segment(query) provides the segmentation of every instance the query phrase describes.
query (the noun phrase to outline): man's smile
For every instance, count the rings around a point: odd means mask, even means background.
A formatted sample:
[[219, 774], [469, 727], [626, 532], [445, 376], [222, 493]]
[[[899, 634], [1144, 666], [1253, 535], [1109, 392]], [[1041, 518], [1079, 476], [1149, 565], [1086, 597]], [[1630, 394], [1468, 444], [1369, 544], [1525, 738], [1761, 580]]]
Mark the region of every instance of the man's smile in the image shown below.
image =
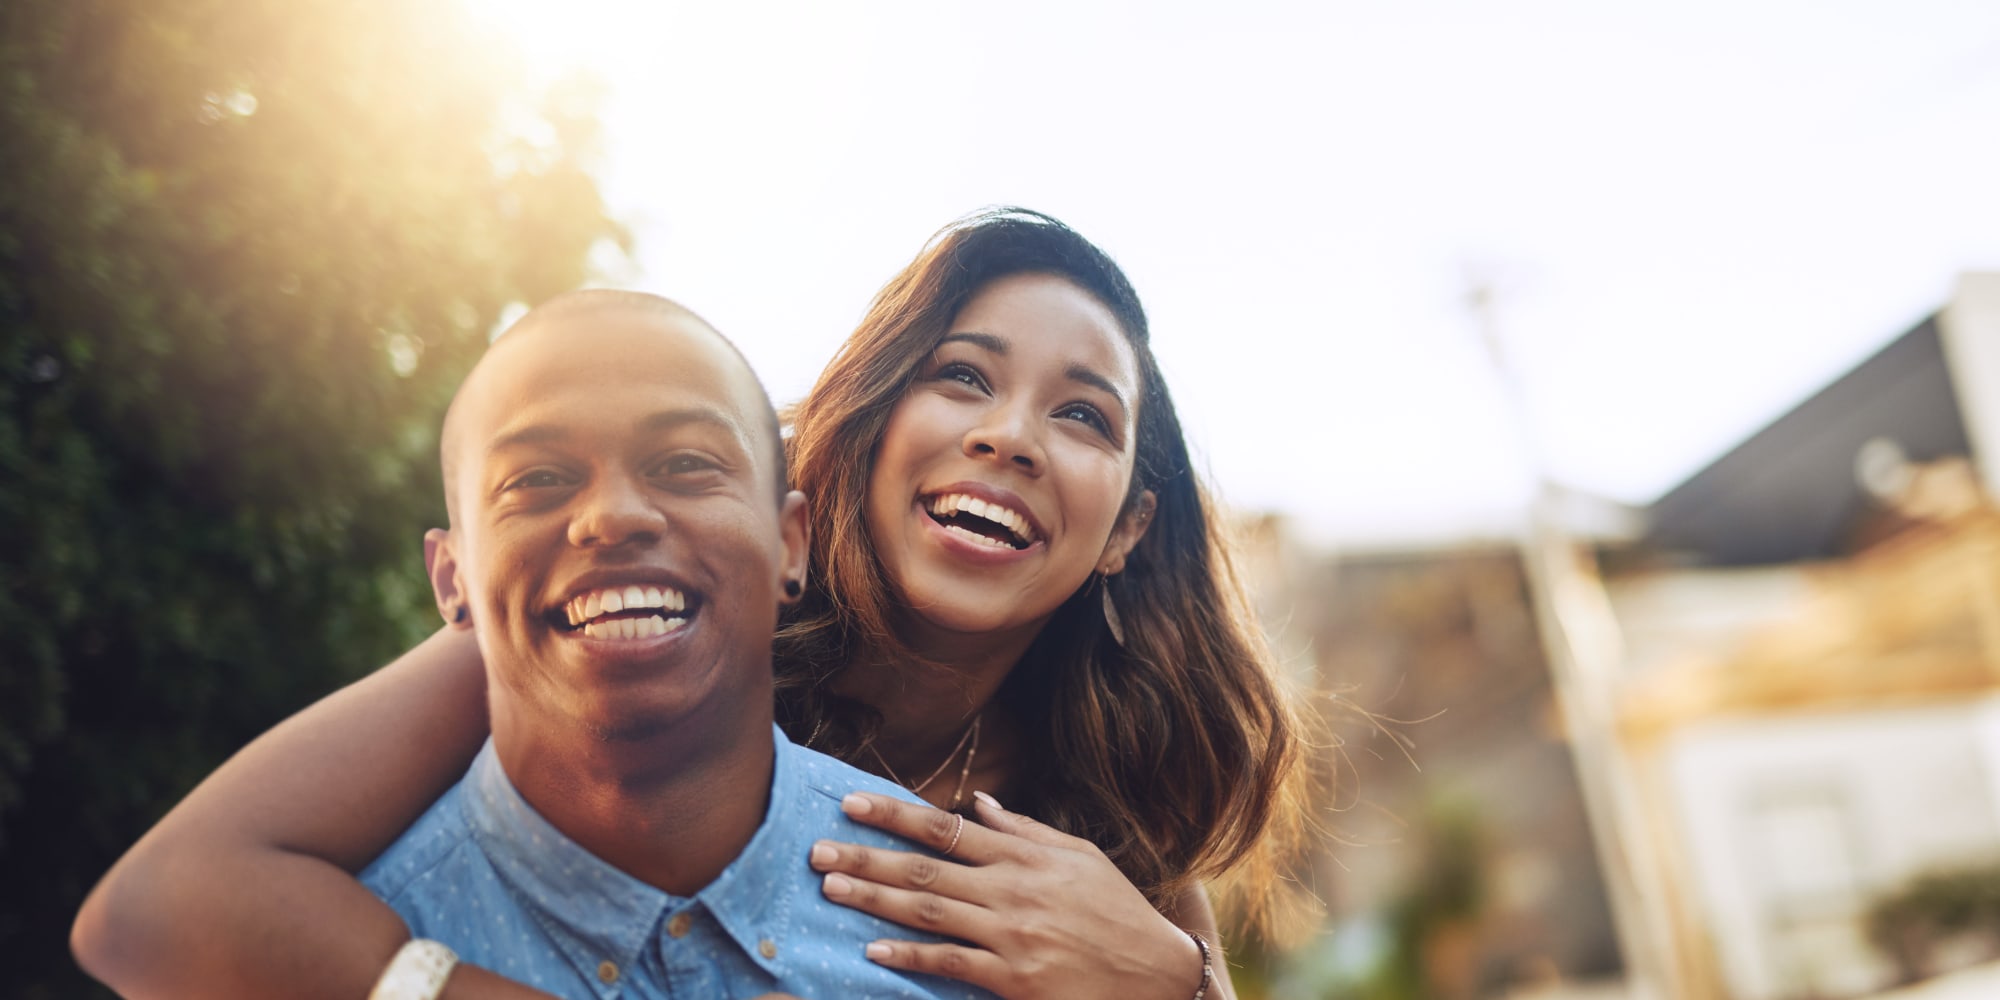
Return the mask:
[[646, 639], [670, 634], [685, 626], [699, 605], [699, 600], [691, 601], [683, 590], [665, 584], [630, 584], [593, 586], [574, 595], [551, 615], [561, 630], [600, 640], [623, 640]]

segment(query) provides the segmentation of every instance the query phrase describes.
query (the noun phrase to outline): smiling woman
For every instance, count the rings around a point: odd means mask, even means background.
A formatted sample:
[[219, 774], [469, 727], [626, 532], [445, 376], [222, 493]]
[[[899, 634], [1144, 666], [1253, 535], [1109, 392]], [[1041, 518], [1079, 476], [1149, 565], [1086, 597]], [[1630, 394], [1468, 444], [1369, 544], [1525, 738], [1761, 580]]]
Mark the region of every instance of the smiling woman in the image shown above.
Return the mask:
[[[867, 488], [869, 539], [902, 604], [920, 611], [903, 619], [903, 634], [923, 627], [977, 633], [990, 653], [1011, 664], [1054, 611], [1100, 566], [1117, 569], [1145, 526], [1137, 505], [1150, 511], [1154, 497], [1134, 479], [1129, 448], [1139, 381], [1138, 362], [1112, 311], [1066, 277], [1029, 273], [996, 279], [968, 300], [883, 428]], [[994, 642], [1002, 628], [1011, 628], [1022, 640], [1011, 654]]]
[[[1239, 863], [1298, 820], [1297, 717], [1276, 678], [1150, 347], [1146, 313], [1123, 271], [1102, 251], [1052, 218], [1017, 209], [995, 209], [948, 226], [885, 289], [793, 415], [793, 482], [812, 499], [814, 587], [786, 618], [777, 638], [780, 720], [816, 748], [856, 761], [876, 742], [897, 774], [927, 774], [984, 706], [982, 759], [970, 782], [1056, 828], [1091, 839], [1151, 901], [1169, 909], [1193, 885]], [[934, 516], [936, 505], [962, 494], [985, 506], [987, 529]], [[995, 507], [1026, 523], [1036, 539], [1020, 549], [980, 537], [1000, 529]], [[1122, 620], [1123, 643], [1105, 608]]]

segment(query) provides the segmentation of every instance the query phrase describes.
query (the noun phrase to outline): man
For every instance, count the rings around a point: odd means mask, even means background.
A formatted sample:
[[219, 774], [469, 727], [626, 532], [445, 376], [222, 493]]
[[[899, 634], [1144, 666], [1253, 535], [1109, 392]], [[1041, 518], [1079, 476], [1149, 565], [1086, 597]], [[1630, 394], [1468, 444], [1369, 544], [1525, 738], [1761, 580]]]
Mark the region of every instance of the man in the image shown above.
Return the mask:
[[403, 915], [417, 937], [440, 940], [469, 961], [562, 996], [741, 997], [776, 989], [812, 996], [983, 996], [963, 984], [894, 972], [863, 957], [866, 942], [911, 933], [822, 898], [806, 857], [817, 837], [908, 848], [840, 815], [839, 797], [856, 788], [908, 797], [899, 788], [784, 741], [772, 724], [770, 641], [780, 601], [795, 597], [806, 570], [807, 522], [801, 494], [785, 491], [778, 429], [768, 400], [736, 351], [695, 316], [662, 298], [595, 290], [565, 295], [532, 312], [495, 343], [461, 388], [446, 421], [441, 452], [451, 527], [426, 538], [427, 566], [445, 620], [475, 633], [488, 669], [493, 737], [463, 780], [364, 873], [362, 881]]

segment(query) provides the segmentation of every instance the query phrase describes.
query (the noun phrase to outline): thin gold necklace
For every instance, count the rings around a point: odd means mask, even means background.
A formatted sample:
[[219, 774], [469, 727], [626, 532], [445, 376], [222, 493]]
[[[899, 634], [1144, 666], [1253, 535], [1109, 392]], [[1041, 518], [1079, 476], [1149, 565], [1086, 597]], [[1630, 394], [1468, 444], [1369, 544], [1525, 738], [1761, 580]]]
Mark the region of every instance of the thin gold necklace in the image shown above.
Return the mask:
[[914, 785], [903, 780], [880, 753], [872, 741], [869, 745], [869, 749], [887, 776], [913, 793], [919, 795], [939, 777], [959, 755], [962, 750], [967, 751], [954, 794], [947, 809], [955, 808], [961, 800], [978, 747], [983, 712], [980, 712], [961, 736], [958, 742], [931, 774], [922, 781]]
[[979, 744], [979, 735], [980, 723], [983, 714], [974, 720], [971, 743], [963, 765], [952, 797], [946, 807], [947, 811], [956, 810], [960, 805], [964, 795], [970, 771], [973, 765]]

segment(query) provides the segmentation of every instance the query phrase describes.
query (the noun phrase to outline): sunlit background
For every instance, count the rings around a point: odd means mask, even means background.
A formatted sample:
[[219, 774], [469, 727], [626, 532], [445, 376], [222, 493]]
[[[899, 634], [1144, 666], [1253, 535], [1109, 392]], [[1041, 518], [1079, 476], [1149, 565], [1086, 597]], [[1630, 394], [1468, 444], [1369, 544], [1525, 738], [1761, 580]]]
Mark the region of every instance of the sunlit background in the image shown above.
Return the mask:
[[2000, 410], [2000, 4], [1990, 2], [1044, 3], [691, 4], [571, 0], [13, 0], [0, 21], [0, 695], [0, 995], [91, 996], [62, 936], [91, 881], [198, 779], [251, 737], [436, 627], [412, 539], [437, 519], [436, 417], [489, 334], [528, 303], [583, 282], [656, 290], [690, 304], [739, 342], [780, 402], [800, 397], [877, 290], [942, 224], [984, 205], [1019, 204], [1059, 216], [1116, 256], [1138, 287], [1187, 430], [1242, 534], [1245, 573], [1276, 648], [1331, 721], [1329, 838], [1297, 871], [1326, 911], [1283, 937], [1227, 932], [1243, 1000], [1955, 1000], [2000, 996]]
[[[1110, 250], [1130, 272], [1152, 316], [1159, 354], [1224, 497], [1242, 507], [1292, 512], [1318, 536], [1360, 546], [1506, 535], [1519, 525], [1532, 478], [1481, 328], [1490, 321], [1526, 395], [1533, 443], [1556, 480], [1625, 502], [1647, 502], [1936, 307], [1961, 271], [2000, 266], [2000, 6], [1974, 1], [1897, 3], [1340, 3], [680, 4], [469, 0], [552, 73], [583, 66], [607, 84], [602, 181], [639, 240], [630, 283], [685, 299], [742, 343], [778, 397], [796, 399], [887, 277], [943, 222], [983, 204], [1018, 203], [1058, 215]], [[1479, 288], [1492, 293], [1486, 321], [1469, 304]]]

